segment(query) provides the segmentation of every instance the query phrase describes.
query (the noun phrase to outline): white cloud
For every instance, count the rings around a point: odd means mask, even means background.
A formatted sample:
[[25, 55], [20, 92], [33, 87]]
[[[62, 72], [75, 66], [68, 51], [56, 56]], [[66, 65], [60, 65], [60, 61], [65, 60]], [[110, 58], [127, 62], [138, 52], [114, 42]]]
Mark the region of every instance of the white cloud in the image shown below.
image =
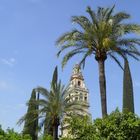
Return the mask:
[[1, 60], [2, 63], [9, 66], [14, 66], [14, 65], [16, 61], [16, 59], [12, 57], [12, 58], [7, 59], [3, 58]]

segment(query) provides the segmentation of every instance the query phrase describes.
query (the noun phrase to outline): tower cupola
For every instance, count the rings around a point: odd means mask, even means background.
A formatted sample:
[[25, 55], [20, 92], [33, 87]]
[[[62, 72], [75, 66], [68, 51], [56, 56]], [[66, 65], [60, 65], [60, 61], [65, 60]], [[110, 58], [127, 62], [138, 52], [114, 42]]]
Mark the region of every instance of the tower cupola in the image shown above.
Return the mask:
[[69, 87], [78, 88], [82, 89], [87, 90], [87, 89], [85, 85], [84, 79], [82, 74], [80, 66], [77, 64], [76, 64], [73, 69], [72, 74], [70, 80], [70, 82]]

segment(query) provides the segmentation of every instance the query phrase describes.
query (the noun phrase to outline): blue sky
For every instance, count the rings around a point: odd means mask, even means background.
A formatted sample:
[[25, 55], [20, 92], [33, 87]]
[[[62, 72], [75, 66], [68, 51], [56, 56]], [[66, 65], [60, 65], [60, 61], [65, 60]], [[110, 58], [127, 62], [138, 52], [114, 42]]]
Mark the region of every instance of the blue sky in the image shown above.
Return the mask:
[[[91, 6], [95, 11], [98, 6], [108, 7], [116, 3], [116, 11], [126, 11], [132, 15], [130, 22], [134, 22], [140, 24], [140, 17], [139, 10], [140, 0], [128, 0], [130, 1], [122, 0], [0, 0], [0, 124], [6, 129], [7, 127], [14, 128], [18, 131], [22, 129], [15, 124], [21, 116], [26, 113], [27, 108], [25, 104], [30, 97], [31, 92], [33, 88], [39, 85], [49, 88], [50, 82], [54, 68], [57, 64], [59, 67], [59, 76], [66, 85], [69, 81], [72, 70], [73, 65], [81, 59], [76, 57], [70, 61], [63, 71], [63, 73], [60, 64], [62, 59], [55, 56], [58, 50], [55, 45], [55, 42], [60, 35], [65, 32], [68, 31], [74, 27], [70, 21], [70, 17], [74, 15], [86, 15], [85, 10], [87, 6]], [[117, 106], [121, 111], [122, 105], [122, 85], [123, 73], [121, 69], [115, 63], [108, 59], [106, 63], [107, 92], [108, 112], [114, 111]], [[101, 111], [99, 91], [98, 76], [98, 67], [97, 63], [94, 59], [94, 57], [92, 57], [87, 60], [86, 66], [83, 72], [86, 84], [90, 92], [90, 111], [94, 119], [101, 116]], [[134, 88], [135, 106], [135, 110], [138, 115], [140, 115], [139, 103], [140, 97], [140, 78], [139, 74], [140, 68], [140, 63], [130, 59], [130, 64], [133, 80]]]

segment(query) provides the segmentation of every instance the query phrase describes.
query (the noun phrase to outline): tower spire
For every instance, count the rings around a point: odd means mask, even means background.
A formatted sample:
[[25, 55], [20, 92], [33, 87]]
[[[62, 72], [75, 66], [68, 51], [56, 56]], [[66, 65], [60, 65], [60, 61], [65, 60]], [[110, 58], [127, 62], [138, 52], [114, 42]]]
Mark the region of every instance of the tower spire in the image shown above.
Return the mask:
[[80, 65], [78, 64], [76, 64], [73, 68], [71, 79], [72, 80], [75, 78], [79, 79], [84, 80], [81, 70]]
[[79, 64], [76, 64], [73, 68], [72, 75], [71, 75], [69, 87], [72, 88], [73, 87], [74, 88], [78, 88], [84, 90], [88, 91], [87, 90], [87, 88], [86, 88], [84, 80], [81, 69]]

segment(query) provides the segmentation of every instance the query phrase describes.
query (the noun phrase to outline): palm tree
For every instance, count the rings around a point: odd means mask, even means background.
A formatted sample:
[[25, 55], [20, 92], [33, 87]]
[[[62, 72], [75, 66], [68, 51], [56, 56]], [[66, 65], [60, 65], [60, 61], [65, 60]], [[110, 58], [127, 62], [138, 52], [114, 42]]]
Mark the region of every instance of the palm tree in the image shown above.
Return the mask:
[[115, 5], [111, 8], [103, 8], [99, 7], [97, 11], [93, 11], [89, 6], [86, 11], [88, 13], [89, 17], [83, 16], [73, 16], [72, 19], [72, 23], [75, 23], [80, 26], [80, 29], [77, 25], [76, 28], [71, 31], [65, 33], [57, 40], [56, 44], [59, 48], [58, 56], [63, 52], [68, 49], [68, 53], [65, 54], [62, 61], [62, 67], [64, 67], [68, 61], [69, 60], [74, 56], [80, 54], [83, 56], [80, 62], [80, 65], [85, 65], [86, 58], [93, 55], [95, 56], [95, 59], [98, 63], [99, 71], [99, 75], [100, 93], [101, 99], [102, 115], [103, 117], [107, 115], [106, 87], [105, 66], [105, 60], [106, 60], [108, 56], [117, 62], [117, 63], [122, 69], [122, 66], [118, 58], [119, 57], [125, 58], [126, 56], [127, 55], [132, 57], [137, 60], [140, 54], [136, 47], [138, 45], [140, 45], [140, 39], [135, 38], [128, 36], [129, 34], [139, 32], [140, 30], [140, 25], [135, 24], [131, 24], [124, 22], [125, 20], [130, 18], [130, 15], [124, 12], [122, 12], [114, 13], [114, 9]]
[[72, 102], [70, 102], [70, 98], [68, 98], [69, 90], [68, 88], [65, 88], [65, 86], [61, 84], [61, 81], [58, 82], [58, 76], [57, 67], [56, 67], [54, 72], [52, 80], [51, 85], [50, 91], [49, 92], [46, 88], [40, 87], [36, 88], [36, 91], [40, 93], [43, 97], [43, 98], [38, 100], [37, 104], [40, 106], [39, 111], [39, 118], [44, 118], [41, 123], [42, 124], [44, 124], [45, 132], [50, 132], [50, 134], [53, 133], [53, 140], [57, 140], [58, 138], [58, 128], [63, 118], [66, 114], [68, 114], [74, 110], [80, 110], [84, 111], [85, 110], [81, 109], [83, 104], [84, 107], [84, 103]]

